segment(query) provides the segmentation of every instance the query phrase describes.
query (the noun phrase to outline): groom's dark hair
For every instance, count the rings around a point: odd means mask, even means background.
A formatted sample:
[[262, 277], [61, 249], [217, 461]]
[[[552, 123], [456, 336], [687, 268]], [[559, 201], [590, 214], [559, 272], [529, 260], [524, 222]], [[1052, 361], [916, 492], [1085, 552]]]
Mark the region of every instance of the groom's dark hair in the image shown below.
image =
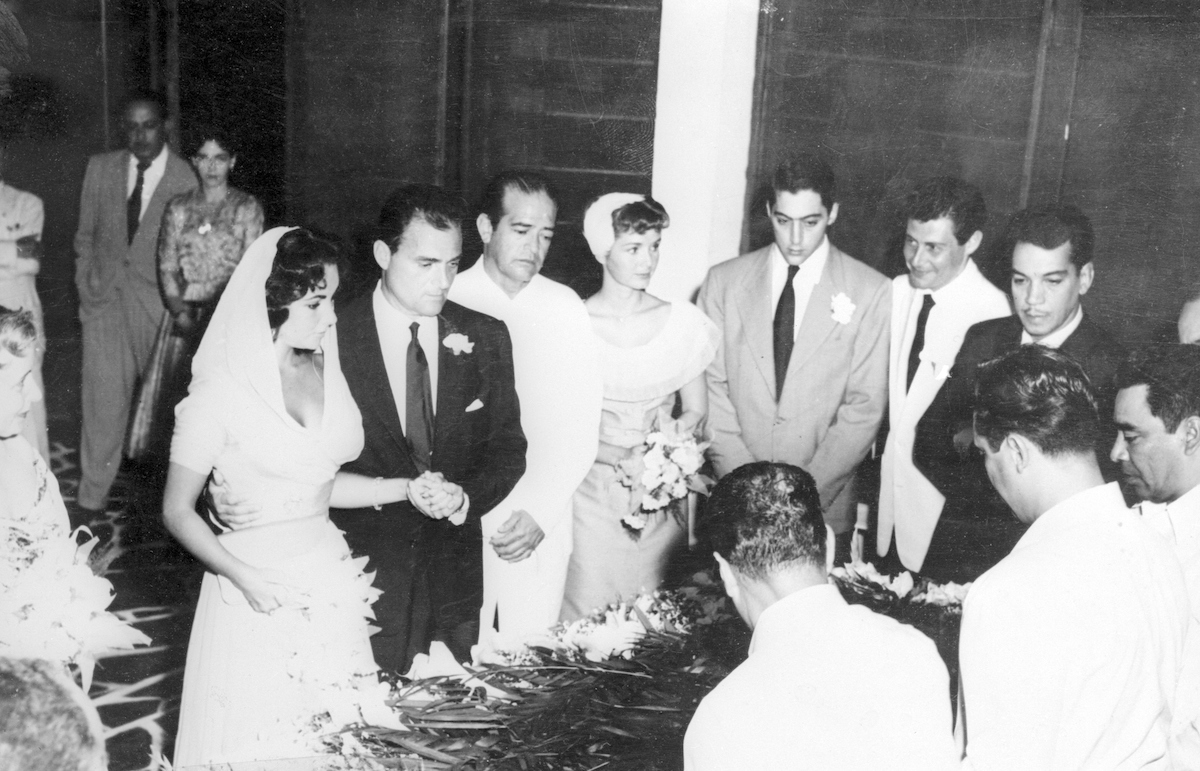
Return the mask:
[[404, 233], [413, 221], [419, 218], [438, 230], [461, 229], [468, 208], [462, 198], [437, 186], [426, 184], [410, 184], [397, 189], [390, 194], [382, 208], [379, 221], [377, 239], [386, 243], [394, 253], [398, 248]]
[[824, 568], [826, 531], [815, 481], [806, 471], [792, 465], [760, 461], [741, 466], [722, 479], [713, 490], [705, 508], [704, 529], [714, 549], [739, 573], [753, 579], [761, 580], [796, 563], [807, 563]]

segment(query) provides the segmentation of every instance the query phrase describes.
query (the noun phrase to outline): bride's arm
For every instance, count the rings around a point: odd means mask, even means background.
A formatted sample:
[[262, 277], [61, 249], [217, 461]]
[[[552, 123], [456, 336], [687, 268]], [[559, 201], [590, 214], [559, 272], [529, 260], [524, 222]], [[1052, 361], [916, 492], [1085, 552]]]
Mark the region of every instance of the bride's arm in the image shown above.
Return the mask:
[[400, 502], [408, 500], [408, 487], [411, 480], [406, 478], [393, 478], [387, 479], [370, 477], [350, 472], [340, 471], [335, 476], [330, 502], [330, 507], [350, 509], [376, 507], [391, 503]]
[[681, 388], [679, 392], [682, 404], [682, 412], [678, 420], [683, 428], [698, 434], [707, 415], [708, 407], [708, 393], [705, 373], [702, 373]]
[[212, 572], [227, 578], [241, 590], [255, 611], [269, 613], [283, 604], [289, 597], [291, 590], [273, 571], [257, 568], [242, 561], [226, 550], [207, 525], [195, 511], [195, 505], [208, 477], [176, 463], [170, 463], [163, 504], [163, 521], [169, 532]]

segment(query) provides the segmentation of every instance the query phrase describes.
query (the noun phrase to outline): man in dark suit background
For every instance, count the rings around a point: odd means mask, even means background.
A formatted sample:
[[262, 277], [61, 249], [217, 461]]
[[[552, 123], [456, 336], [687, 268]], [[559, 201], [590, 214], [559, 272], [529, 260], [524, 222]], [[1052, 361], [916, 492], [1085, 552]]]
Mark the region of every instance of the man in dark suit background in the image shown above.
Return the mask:
[[82, 188], [78, 229], [74, 241], [82, 334], [82, 376], [81, 479], [77, 498], [80, 508], [91, 511], [103, 509], [119, 468], [135, 383], [147, 364], [165, 309], [158, 287], [157, 242], [166, 203], [175, 196], [198, 186], [193, 169], [166, 145], [167, 110], [161, 99], [154, 94], [136, 94], [126, 100], [122, 113], [128, 148], [90, 157]]
[[384, 669], [405, 672], [415, 654], [424, 652], [431, 640], [442, 640], [460, 660], [469, 659], [471, 645], [477, 642], [482, 591], [482, 517], [509, 493], [525, 471], [526, 446], [515, 389], [510, 336], [504, 323], [446, 300], [461, 257], [461, 225], [466, 205], [440, 188], [427, 185], [410, 185], [393, 192], [383, 209], [373, 252], [383, 276], [373, 292], [347, 304], [339, 313], [338, 336], [344, 374], [363, 416], [366, 443], [362, 455], [343, 470], [383, 480], [405, 479], [405, 501], [331, 513], [356, 555], [366, 555], [382, 595], [373, 607], [381, 630], [371, 638], [376, 661]]
[[[918, 468], [947, 498], [923, 571], [943, 579], [970, 580], [1002, 558], [1024, 530], [988, 481], [981, 456], [972, 449], [975, 374], [980, 364], [1031, 343], [1057, 349], [1080, 363], [1092, 383], [1102, 418], [1103, 437], [1112, 436], [1111, 420], [1116, 372], [1125, 354], [1122, 346], [1084, 311], [1081, 300], [1094, 282], [1093, 229], [1087, 217], [1073, 205], [1050, 205], [1017, 212], [1008, 226], [1003, 243], [1011, 252], [1011, 296], [1015, 315], [976, 323], [968, 330], [950, 378], [918, 424], [913, 458]], [[947, 561], [951, 553], [969, 554], [965, 563]], [[1116, 478], [1106, 457], [1103, 462], [1108, 480]]]

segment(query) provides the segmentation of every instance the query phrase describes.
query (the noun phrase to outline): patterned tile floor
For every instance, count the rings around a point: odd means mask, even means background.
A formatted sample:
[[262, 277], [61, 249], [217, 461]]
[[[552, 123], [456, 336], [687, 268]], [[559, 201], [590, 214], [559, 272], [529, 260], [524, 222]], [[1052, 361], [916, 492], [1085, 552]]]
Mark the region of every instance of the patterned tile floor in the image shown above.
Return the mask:
[[[95, 534], [114, 543], [119, 552], [108, 576], [115, 588], [115, 599], [110, 609], [152, 637], [152, 645], [103, 658], [97, 664], [91, 696], [100, 710], [110, 757], [110, 771], [148, 771], [159, 768], [159, 756], [171, 757], [188, 636], [203, 569], [172, 540], [161, 525], [158, 512], [161, 486], [157, 474], [125, 467], [117, 481], [108, 510], [101, 518], [85, 523]], [[75, 450], [55, 441], [51, 463], [69, 508], [74, 501], [79, 478]]]

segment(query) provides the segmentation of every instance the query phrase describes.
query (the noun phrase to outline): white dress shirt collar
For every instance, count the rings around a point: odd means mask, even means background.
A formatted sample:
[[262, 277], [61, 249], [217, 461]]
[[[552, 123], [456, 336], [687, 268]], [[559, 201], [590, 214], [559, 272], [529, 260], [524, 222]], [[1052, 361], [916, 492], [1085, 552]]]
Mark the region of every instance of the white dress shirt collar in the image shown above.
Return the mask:
[[394, 397], [402, 428], [406, 429], [406, 395], [407, 352], [411, 337], [410, 325], [414, 322], [419, 324], [418, 339], [428, 362], [434, 413], [437, 407], [439, 361], [438, 356], [438, 317], [410, 315], [389, 302], [379, 281], [372, 297], [376, 325], [390, 387]]
[[1082, 320], [1083, 312], [1081, 304], [1076, 309], [1072, 316], [1064, 325], [1037, 341], [1034, 341], [1031, 335], [1023, 328], [1021, 336], [1021, 345], [1027, 345], [1035, 342], [1048, 348], [1057, 349], [1077, 330]]
[[[813, 253], [802, 263], [792, 283], [796, 299], [793, 327], [793, 339], [797, 336], [814, 287], [819, 283], [829, 257], [830, 249], [829, 239], [826, 235]], [[772, 319], [786, 282], [789, 264], [776, 243], [770, 247], [771, 279]]]
[[812, 615], [819, 617], [830, 612], [830, 607], [847, 604], [834, 584], [825, 583], [812, 586], [793, 593], [777, 601], [762, 611], [755, 626], [749, 650], [751, 655], [764, 646], [769, 650], [772, 641], [788, 644], [792, 642], [787, 634], [782, 636], [772, 634], [776, 625], [792, 625], [795, 617]]
[[[144, 172], [143, 177], [141, 212], [143, 214], [159, 183], [165, 174], [168, 155], [166, 144]], [[128, 163], [126, 198], [131, 195], [136, 185], [138, 159], [130, 152]]]
[[1183, 563], [1200, 558], [1200, 486], [1196, 486], [1171, 503], [1159, 504], [1144, 502], [1138, 506], [1148, 525], [1174, 545]]
[[1101, 511], [1118, 507], [1123, 509], [1127, 508], [1117, 482], [1111, 482], [1084, 490], [1060, 502], [1049, 509], [1036, 519], [1012, 550], [1014, 554], [1029, 544], [1052, 537], [1062, 529], [1073, 527], [1077, 521], [1085, 520], [1095, 511]]

